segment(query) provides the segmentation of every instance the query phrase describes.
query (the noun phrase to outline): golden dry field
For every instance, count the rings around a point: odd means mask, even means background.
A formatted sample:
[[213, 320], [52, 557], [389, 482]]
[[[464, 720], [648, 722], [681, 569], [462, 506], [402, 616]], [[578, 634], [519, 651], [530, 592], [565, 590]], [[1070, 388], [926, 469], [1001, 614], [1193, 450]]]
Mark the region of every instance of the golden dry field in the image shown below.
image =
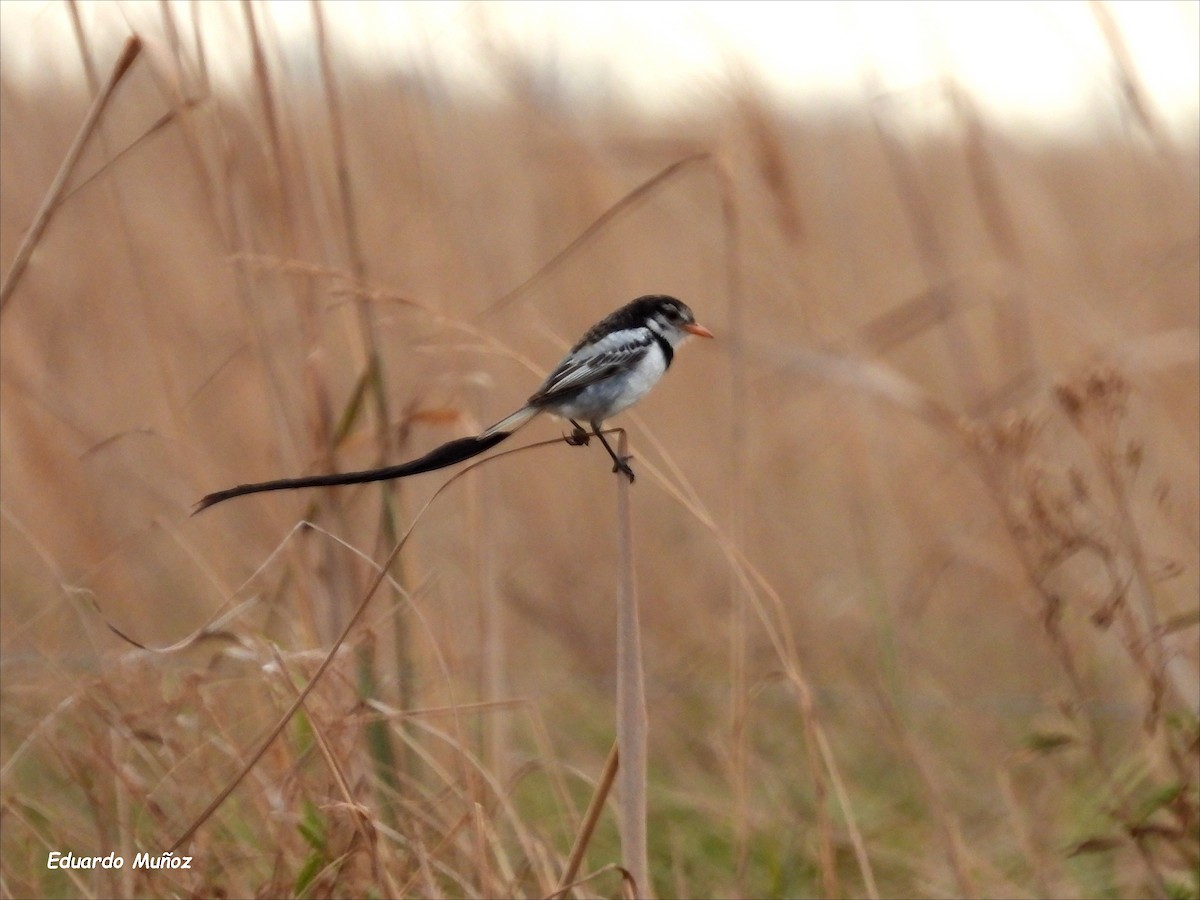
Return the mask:
[[[1200, 893], [1197, 705], [1200, 701], [1200, 212], [1197, 135], [1165, 126], [1113, 33], [1109, 116], [1076, 138], [1005, 131], [949, 78], [916, 96], [871, 90], [841, 110], [790, 110], [734, 77], [715, 103], [656, 117], [607, 103], [575, 107], [495, 47], [496, 96], [468, 96], [419, 67], [368, 77], [316, 31], [306, 64], [285, 63], [258, 6], [233, 7], [223, 41], [246, 77], [237, 85], [208, 79], [207, 44], [178, 36], [168, 10], [99, 108], [125, 35], [80, 27], [76, 76], [66, 84], [0, 79], [0, 474], [1, 478], [0, 897], [547, 897], [558, 891], [615, 736], [617, 586], [636, 579], [648, 728], [648, 886], [623, 878], [619, 795], [609, 796], [566, 896], [755, 897], [1197, 897]], [[584, 328], [631, 298], [650, 292], [682, 297], [718, 338], [689, 344], [626, 425], [638, 480], [630, 487], [633, 565], [622, 564], [616, 481], [601, 447], [566, 447], [560, 422], [541, 418], [462, 478], [452, 469], [389, 484], [246, 496], [190, 517], [201, 495], [241, 482], [391, 464], [480, 429], [516, 409]], [[48, 868], [51, 851], [125, 858], [122, 869]], [[946, 127], [918, 130], [904, 113], [912, 103], [943, 108]], [[175, 848], [191, 868], [135, 866]]]

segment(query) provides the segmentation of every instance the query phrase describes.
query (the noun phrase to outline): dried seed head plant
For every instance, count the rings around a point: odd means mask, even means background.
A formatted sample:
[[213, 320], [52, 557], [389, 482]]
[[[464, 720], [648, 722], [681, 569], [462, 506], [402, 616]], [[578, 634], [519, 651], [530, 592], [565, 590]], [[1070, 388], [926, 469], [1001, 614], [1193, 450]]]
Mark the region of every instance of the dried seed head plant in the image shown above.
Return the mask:
[[[993, 427], [973, 429], [969, 435], [981, 470], [992, 490], [1030, 586], [1042, 607], [1041, 622], [1072, 689], [1059, 705], [1064, 727], [1052, 742], [1033, 744], [1051, 753], [1076, 744], [1110, 783], [1104, 837], [1091, 835], [1077, 842], [1076, 853], [1111, 852], [1126, 842], [1132, 843], [1149, 883], [1168, 893], [1178, 862], [1195, 860], [1195, 832], [1198, 819], [1196, 773], [1198, 731], [1194, 711], [1200, 703], [1192, 639], [1162, 627], [1163, 612], [1174, 622], [1189, 615], [1148, 564], [1151, 554], [1132, 510], [1131, 497], [1145, 454], [1141, 440], [1128, 434], [1128, 415], [1135, 396], [1128, 378], [1112, 367], [1099, 367], [1054, 386], [1056, 409], [1081, 439], [1087, 456], [1074, 463], [1062, 444], [1046, 438], [1047, 429], [1028, 416], [1012, 415]], [[1113, 631], [1131, 672], [1141, 683], [1141, 729], [1121, 738], [1133, 740], [1140, 766], [1136, 777], [1120, 772], [1120, 758], [1131, 751], [1128, 744], [1118, 753], [1095, 681], [1086, 677], [1080, 660], [1104, 651]], [[1167, 578], [1180, 572], [1178, 563], [1159, 568]]]

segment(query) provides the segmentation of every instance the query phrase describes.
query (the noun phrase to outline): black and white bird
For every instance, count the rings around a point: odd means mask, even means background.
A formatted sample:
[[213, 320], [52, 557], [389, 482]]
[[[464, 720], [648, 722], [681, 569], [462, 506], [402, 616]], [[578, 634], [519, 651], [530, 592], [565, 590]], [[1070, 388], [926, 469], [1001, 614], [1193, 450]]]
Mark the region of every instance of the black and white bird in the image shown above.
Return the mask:
[[[697, 323], [691, 309], [679, 299], [663, 295], [647, 295], [634, 300], [594, 325], [565, 357], [524, 406], [477, 435], [450, 441], [421, 457], [399, 465], [363, 471], [285, 479], [241, 485], [207, 495], [196, 506], [194, 513], [233, 497], [267, 491], [353, 484], [399, 478], [435, 470], [470, 459], [503, 441], [540, 413], [549, 413], [570, 422], [575, 429], [566, 440], [577, 445], [588, 444], [591, 434], [597, 436], [613, 461], [613, 470], [635, 480], [627, 458], [618, 457], [602, 433], [604, 421], [634, 405], [652, 388], [671, 365], [675, 348], [690, 336], [713, 338], [712, 332]], [[590, 433], [579, 422], [589, 425]]]

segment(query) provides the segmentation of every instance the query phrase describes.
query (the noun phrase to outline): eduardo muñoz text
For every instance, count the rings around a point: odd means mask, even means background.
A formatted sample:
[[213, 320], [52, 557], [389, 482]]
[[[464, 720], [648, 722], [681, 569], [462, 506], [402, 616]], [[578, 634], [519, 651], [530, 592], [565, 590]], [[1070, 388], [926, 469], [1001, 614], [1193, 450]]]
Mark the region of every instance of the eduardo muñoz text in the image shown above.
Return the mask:
[[[113, 852], [105, 856], [78, 856], [70, 852], [50, 851], [46, 867], [50, 869], [121, 869], [125, 864], [124, 857]], [[191, 869], [192, 856], [175, 855], [171, 850], [159, 855], [153, 855], [141, 851], [134, 857], [132, 869]]]

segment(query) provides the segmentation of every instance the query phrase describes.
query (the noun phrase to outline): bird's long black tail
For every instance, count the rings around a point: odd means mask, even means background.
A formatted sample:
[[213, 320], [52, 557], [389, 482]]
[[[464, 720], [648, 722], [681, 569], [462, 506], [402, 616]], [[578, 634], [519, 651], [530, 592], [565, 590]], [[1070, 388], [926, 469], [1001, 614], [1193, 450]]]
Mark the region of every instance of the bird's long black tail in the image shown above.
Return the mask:
[[462, 462], [484, 452], [509, 437], [516, 429], [496, 431], [494, 426], [480, 435], [458, 439], [445, 443], [421, 457], [399, 465], [363, 471], [292, 478], [240, 485], [207, 495], [196, 504], [193, 515], [216, 504], [235, 497], [258, 492], [344, 485], [394, 479], [435, 470]]

